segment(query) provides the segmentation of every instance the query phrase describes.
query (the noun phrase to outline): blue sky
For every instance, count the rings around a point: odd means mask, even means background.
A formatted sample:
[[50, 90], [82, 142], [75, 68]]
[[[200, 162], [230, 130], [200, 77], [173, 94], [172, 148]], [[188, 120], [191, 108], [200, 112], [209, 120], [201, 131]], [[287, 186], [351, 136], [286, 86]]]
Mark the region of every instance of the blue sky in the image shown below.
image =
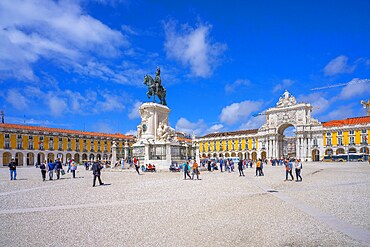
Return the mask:
[[[369, 1], [170, 1], [97, 0], [93, 1], [36, 1], [2, 0], [0, 4], [0, 109], [5, 111], [7, 123], [18, 123], [90, 131], [134, 133], [139, 122], [138, 106], [147, 100], [143, 78], [145, 74], [155, 75], [156, 65], [161, 67], [162, 84], [167, 88], [167, 101], [170, 108], [170, 124], [178, 130], [202, 135], [210, 132], [257, 128], [264, 122], [264, 117], [251, 116], [274, 106], [285, 89], [291, 92], [299, 102], [310, 102], [314, 107], [313, 115], [320, 121], [366, 115], [359, 101], [370, 97], [370, 36]], [[348, 83], [349, 85], [314, 91], [309, 89], [330, 85]]]

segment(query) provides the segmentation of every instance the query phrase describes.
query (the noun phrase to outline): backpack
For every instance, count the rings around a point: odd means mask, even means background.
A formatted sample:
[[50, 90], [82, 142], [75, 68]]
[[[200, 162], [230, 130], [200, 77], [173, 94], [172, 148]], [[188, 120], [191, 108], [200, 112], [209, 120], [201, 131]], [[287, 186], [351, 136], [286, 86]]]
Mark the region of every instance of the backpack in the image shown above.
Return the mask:
[[42, 170], [45, 170], [46, 168], [45, 164], [42, 163], [40, 166], [41, 171]]

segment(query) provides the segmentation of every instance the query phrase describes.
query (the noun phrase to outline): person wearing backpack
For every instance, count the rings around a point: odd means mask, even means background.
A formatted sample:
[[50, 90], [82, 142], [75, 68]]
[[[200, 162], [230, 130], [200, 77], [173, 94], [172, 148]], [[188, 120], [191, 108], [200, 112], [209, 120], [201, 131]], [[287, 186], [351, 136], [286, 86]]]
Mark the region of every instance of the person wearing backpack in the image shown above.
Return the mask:
[[62, 164], [60, 160], [61, 159], [57, 159], [55, 163], [56, 165], [55, 164], [55, 169], [57, 177], [57, 179], [60, 179], [60, 175], [61, 171], [63, 168]]
[[188, 160], [187, 162], [183, 164], [184, 170], [184, 180], [186, 180], [187, 176], [191, 179], [191, 177], [189, 173], [190, 168]]
[[43, 180], [44, 182], [46, 179], [46, 170], [47, 172], [46, 165], [46, 160], [43, 162], [41, 162], [40, 167], [41, 172]]

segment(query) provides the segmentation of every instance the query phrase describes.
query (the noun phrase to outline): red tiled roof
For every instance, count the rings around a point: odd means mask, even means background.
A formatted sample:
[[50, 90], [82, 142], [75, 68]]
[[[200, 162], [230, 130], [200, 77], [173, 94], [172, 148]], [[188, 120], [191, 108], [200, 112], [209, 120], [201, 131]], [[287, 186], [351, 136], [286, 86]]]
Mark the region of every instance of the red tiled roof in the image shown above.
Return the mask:
[[177, 137], [177, 138], [179, 141], [188, 142], [188, 143], [192, 142], [192, 139], [181, 137]]
[[331, 127], [349, 125], [367, 124], [369, 124], [370, 122], [370, 116], [362, 116], [364, 117], [349, 118], [341, 120], [334, 120], [323, 123], [323, 126], [326, 127]]
[[29, 130], [30, 131], [43, 131], [50, 132], [63, 133], [75, 135], [82, 135], [98, 137], [108, 137], [115, 138], [130, 139], [134, 139], [134, 136], [121, 134], [119, 133], [113, 134], [94, 132], [89, 132], [72, 130], [56, 128], [43, 127], [35, 126], [24, 125], [14, 124], [0, 124], [0, 128], [9, 129]]
[[204, 138], [219, 137], [226, 136], [241, 135], [254, 134], [258, 133], [258, 129], [253, 129], [251, 130], [242, 130], [227, 132], [214, 133], [208, 134], [199, 138]]

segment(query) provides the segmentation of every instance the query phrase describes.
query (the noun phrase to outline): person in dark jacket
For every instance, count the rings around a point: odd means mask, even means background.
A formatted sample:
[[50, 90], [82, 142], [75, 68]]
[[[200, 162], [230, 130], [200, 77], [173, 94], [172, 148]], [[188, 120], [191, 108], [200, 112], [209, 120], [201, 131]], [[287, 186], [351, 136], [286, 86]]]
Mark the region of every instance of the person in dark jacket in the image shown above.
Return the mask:
[[101, 177], [101, 171], [102, 167], [100, 163], [99, 162], [95, 162], [92, 166], [93, 176], [93, 187], [95, 187], [96, 179], [97, 177], [99, 181], [100, 186], [101, 185], [105, 185], [104, 184], [101, 180], [100, 175]]
[[238, 164], [238, 168], [240, 176], [246, 176], [244, 175], [243, 166], [243, 161], [241, 160], [239, 160]]
[[48, 166], [49, 180], [53, 180], [53, 175], [55, 167], [55, 163], [54, 162], [50, 162], [49, 161]]
[[43, 180], [44, 182], [46, 179], [46, 171], [47, 173], [46, 164], [47, 164], [46, 160], [43, 162], [41, 162], [40, 167], [41, 172]]
[[16, 169], [16, 165], [15, 160], [16, 159], [12, 158], [10, 163], [8, 165], [10, 173], [10, 180], [16, 180], [16, 174], [17, 176]]
[[55, 170], [57, 178], [58, 179], [60, 179], [60, 175], [61, 171], [63, 168], [62, 164], [59, 158], [57, 161], [56, 159], [55, 166]]

